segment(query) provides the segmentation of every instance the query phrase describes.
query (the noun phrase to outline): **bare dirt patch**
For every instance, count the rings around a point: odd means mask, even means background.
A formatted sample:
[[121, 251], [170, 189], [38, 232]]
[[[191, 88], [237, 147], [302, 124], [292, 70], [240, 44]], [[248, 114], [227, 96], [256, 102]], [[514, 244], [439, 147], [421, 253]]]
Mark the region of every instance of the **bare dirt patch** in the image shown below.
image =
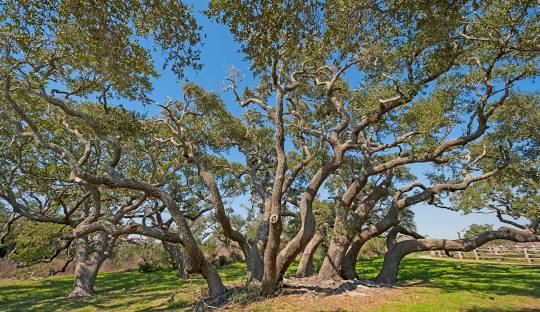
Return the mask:
[[401, 301], [415, 300], [416, 299], [405, 291], [408, 287], [405, 285], [400, 285], [393, 287], [380, 287], [366, 280], [340, 281], [320, 281], [315, 277], [308, 278], [297, 278], [285, 279], [283, 287], [278, 296], [258, 301], [244, 305], [238, 305], [230, 304], [222, 308], [231, 311], [367, 311], [377, 306], [387, 303], [390, 298], [400, 297]]

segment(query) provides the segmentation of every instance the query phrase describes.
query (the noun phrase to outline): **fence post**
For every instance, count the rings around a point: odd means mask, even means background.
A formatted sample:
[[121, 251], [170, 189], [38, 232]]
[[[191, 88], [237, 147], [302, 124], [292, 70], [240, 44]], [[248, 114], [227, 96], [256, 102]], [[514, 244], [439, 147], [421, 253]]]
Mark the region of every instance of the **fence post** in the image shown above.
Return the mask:
[[480, 257], [477, 250], [475, 249], [474, 248], [473, 252], [476, 260], [480, 260]]
[[526, 259], [528, 263], [532, 263], [532, 261], [528, 253], [527, 248], [524, 248], [523, 251], [525, 256], [525, 260]]

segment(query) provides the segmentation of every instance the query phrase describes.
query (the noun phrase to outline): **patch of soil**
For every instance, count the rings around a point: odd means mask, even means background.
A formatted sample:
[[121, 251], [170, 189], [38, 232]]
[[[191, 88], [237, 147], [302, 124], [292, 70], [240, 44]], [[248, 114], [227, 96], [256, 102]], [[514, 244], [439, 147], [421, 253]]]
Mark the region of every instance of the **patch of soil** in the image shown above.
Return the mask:
[[317, 294], [334, 295], [346, 293], [359, 293], [366, 294], [381, 288], [368, 280], [320, 280], [316, 275], [311, 277], [301, 278], [284, 278], [282, 292], [284, 294], [293, 294], [306, 293]]
[[[300, 311], [304, 312], [311, 311], [368, 311], [381, 304], [387, 303], [389, 299], [399, 297], [408, 301], [405, 297], [409, 297], [404, 290], [408, 287], [401, 286], [389, 287], [381, 287], [367, 280], [339, 280], [333, 281], [331, 280], [319, 281], [316, 276], [305, 278], [294, 278], [284, 279], [284, 284], [277, 296], [245, 305], [228, 305], [222, 308], [228, 311]], [[410, 300], [415, 300], [411, 296]]]

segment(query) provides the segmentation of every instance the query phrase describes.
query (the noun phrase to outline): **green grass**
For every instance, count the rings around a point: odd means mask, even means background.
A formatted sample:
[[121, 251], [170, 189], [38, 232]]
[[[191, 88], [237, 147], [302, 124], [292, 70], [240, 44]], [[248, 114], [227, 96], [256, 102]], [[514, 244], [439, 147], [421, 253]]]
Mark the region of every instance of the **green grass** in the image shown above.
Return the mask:
[[[505, 311], [540, 311], [540, 266], [517, 266], [422, 259], [410, 257], [403, 261], [399, 276], [400, 280], [419, 281], [419, 285], [406, 288], [403, 295], [376, 306], [372, 311]], [[178, 280], [174, 271], [160, 271], [148, 273], [140, 273], [135, 271], [100, 273], [96, 285], [97, 296], [89, 299], [67, 299], [65, 296], [73, 285], [70, 276], [49, 278], [37, 281], [24, 281], [0, 280], [0, 311], [147, 311], [180, 310], [187, 308], [191, 302], [204, 294], [204, 281], [199, 279]], [[244, 264], [229, 264], [219, 270], [226, 284], [239, 283], [243, 279], [245, 271]], [[381, 259], [359, 261], [358, 270], [362, 277], [373, 278], [382, 264]], [[261, 302], [253, 307], [265, 304]]]
[[[498, 311], [540, 311], [540, 266], [531, 266], [509, 265], [463, 262], [448, 260], [434, 260], [409, 257], [402, 262], [398, 277], [400, 281], [419, 281], [418, 286], [405, 290], [419, 300], [386, 305], [375, 311]], [[382, 258], [370, 260], [359, 260], [357, 270], [362, 277], [373, 278], [382, 266]]]
[[[199, 297], [204, 296], [205, 282], [201, 279], [193, 279], [181, 280], [177, 278], [175, 271], [164, 270], [147, 273], [130, 270], [131, 271], [99, 273], [96, 283], [96, 291], [97, 295], [91, 298], [76, 299], [66, 298], [74, 282], [70, 276], [54, 277], [36, 281], [24, 281], [0, 280], [0, 311], [88, 311], [150, 311], [173, 310], [184, 308]], [[246, 267], [240, 263], [234, 263], [224, 267], [220, 270], [220, 274], [226, 282], [242, 281]], [[174, 294], [174, 300], [169, 301]]]

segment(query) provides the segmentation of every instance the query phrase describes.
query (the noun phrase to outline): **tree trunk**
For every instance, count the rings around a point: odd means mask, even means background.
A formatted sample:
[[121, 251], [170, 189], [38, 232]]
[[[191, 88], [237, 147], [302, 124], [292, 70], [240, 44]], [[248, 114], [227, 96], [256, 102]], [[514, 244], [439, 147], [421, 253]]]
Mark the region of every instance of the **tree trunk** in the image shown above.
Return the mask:
[[310, 181], [307, 189], [302, 195], [300, 202], [300, 214], [302, 222], [299, 230], [295, 237], [294, 236], [278, 255], [277, 264], [277, 268], [280, 279], [295, 259], [305, 248], [312, 238], [316, 231], [316, 222], [312, 207], [318, 191], [328, 176], [336, 170], [342, 162], [345, 151], [344, 145], [339, 145], [335, 150], [334, 155], [331, 160], [327, 162], [321, 167], [317, 171]]
[[245, 254], [246, 260], [245, 258], [247, 269], [247, 279], [248, 283], [255, 283], [259, 284], [262, 283], [264, 272], [264, 266], [261, 252], [257, 248], [256, 246], [251, 246], [250, 252]]
[[217, 297], [221, 296], [227, 292], [226, 288], [223, 284], [219, 275], [215, 268], [206, 260], [205, 263], [201, 264], [201, 273], [207, 282], [209, 289], [209, 297]]
[[[75, 276], [73, 288], [68, 297], [87, 297], [95, 295], [94, 287], [97, 276], [102, 263], [107, 257], [109, 253], [90, 255], [89, 250], [88, 235], [78, 239], [77, 240], [76, 245], [75, 268]], [[107, 235], [103, 234], [98, 239], [98, 244], [102, 244], [106, 243]], [[99, 247], [104, 247], [105, 246], [98, 246], [96, 252], [97, 253], [105, 250]]]
[[179, 247], [173, 244], [165, 242], [162, 242], [164, 248], [169, 255], [175, 267], [178, 271], [177, 275], [181, 278], [186, 278], [187, 276], [185, 265], [184, 258]]
[[90, 259], [85, 261], [77, 261], [75, 265], [75, 278], [74, 285], [69, 297], [89, 297], [95, 295], [94, 287], [98, 272], [102, 262], [97, 261], [94, 259]]
[[[383, 284], [392, 284], [396, 282], [399, 268], [400, 261], [408, 254], [415, 252], [436, 250], [453, 251], [470, 251], [481, 246], [490, 241], [497, 239], [502, 239], [517, 242], [533, 242], [540, 241], [540, 235], [528, 230], [502, 227], [495, 231], [488, 231], [477, 234], [474, 238], [453, 240], [430, 238], [409, 239], [398, 242], [393, 239], [389, 240], [390, 251], [389, 249], [384, 257], [383, 267], [374, 281]], [[408, 231], [410, 236], [422, 237], [411, 231]]]
[[341, 279], [340, 273], [341, 269], [342, 262], [346, 252], [350, 244], [350, 239], [344, 235], [340, 237], [335, 237], [332, 241], [326, 254], [324, 258], [323, 263], [319, 271], [318, 277], [322, 280], [333, 279]]
[[[334, 232], [338, 233], [332, 242], [319, 273], [320, 279], [351, 279], [357, 276], [355, 271], [356, 259], [359, 251], [361, 247], [367, 239], [359, 235], [361, 241], [357, 242], [352, 249], [350, 247], [356, 233], [361, 230], [363, 225], [368, 219], [375, 205], [388, 194], [388, 188], [391, 183], [393, 175], [393, 170], [387, 172], [386, 177], [382, 183], [377, 184], [375, 188], [368, 194], [364, 194], [363, 189], [368, 182], [369, 175], [363, 174], [351, 185], [343, 195], [341, 201], [334, 223]], [[353, 212], [349, 212], [355, 199], [361, 193], [357, 207]]]
[[[244, 256], [246, 262], [248, 275], [247, 280], [250, 282], [261, 282], [263, 278], [263, 266], [261, 250], [257, 247], [257, 243], [251, 244], [245, 236], [234, 228], [229, 217], [227, 216], [226, 211], [215, 177], [208, 172], [203, 162], [202, 162], [194, 155], [190, 155], [188, 158], [189, 161], [197, 166], [199, 175], [203, 180], [209, 189], [212, 195], [212, 199], [214, 207], [215, 217], [220, 224], [222, 229], [223, 235], [230, 240], [237, 242]], [[260, 229], [264, 228], [266, 226], [262, 225]], [[257, 241], [259, 240], [259, 230]]]
[[[206, 281], [209, 289], [209, 297], [218, 297], [226, 293], [227, 291], [226, 287], [223, 284], [219, 275], [216, 270], [209, 262], [204, 256], [202, 252], [197, 245], [190, 245], [186, 244], [185, 246], [188, 254], [186, 269], [187, 273], [200, 273]], [[192, 243], [195, 243], [194, 239]]]
[[347, 228], [346, 209], [340, 206], [338, 208], [334, 222], [334, 233], [330, 243], [330, 245], [324, 259], [318, 274], [319, 279], [323, 280], [334, 279], [332, 280], [341, 279], [340, 272], [342, 260], [352, 240], [353, 239], [347, 236]]
[[323, 241], [324, 237], [321, 231], [317, 231], [304, 250], [303, 254], [300, 261], [296, 274], [297, 277], [307, 277], [313, 275], [313, 256], [318, 247]]
[[406, 254], [411, 253], [407, 249], [403, 248], [396, 244], [391, 250], [388, 250], [384, 257], [383, 266], [381, 270], [377, 276], [375, 280], [376, 283], [381, 284], [391, 285], [396, 283], [400, 264], [401, 261]]
[[216, 270], [208, 261], [205, 257], [193, 235], [186, 220], [182, 214], [177, 204], [169, 194], [161, 192], [160, 198], [168, 208], [171, 215], [178, 228], [177, 230], [187, 255], [186, 260], [187, 263], [186, 268], [187, 273], [199, 273], [204, 277], [208, 284], [210, 297], [217, 297], [227, 293], [227, 289], [223, 284]]
[[261, 293], [263, 296], [267, 296], [271, 295], [274, 291], [280, 278], [279, 273], [277, 267], [277, 257], [279, 250], [280, 239], [280, 235], [282, 230], [281, 216], [277, 221], [269, 226], [269, 232], [268, 241], [265, 249], [264, 258], [264, 266], [263, 279]]
[[416, 239], [423, 239], [425, 238], [421, 235], [400, 225], [395, 225], [389, 232], [386, 238], [387, 251], [384, 257], [383, 266], [375, 281], [380, 284], [393, 284], [397, 282], [397, 277], [399, 269], [400, 263], [404, 256], [412, 252], [416, 249], [415, 244], [409, 244], [413, 241], [405, 241], [400, 244], [396, 243], [398, 232]]
[[356, 272], [356, 263], [359, 252], [364, 244], [366, 240], [358, 239], [351, 244], [345, 255], [341, 264], [340, 274], [343, 279], [354, 279], [358, 278], [358, 274]]

